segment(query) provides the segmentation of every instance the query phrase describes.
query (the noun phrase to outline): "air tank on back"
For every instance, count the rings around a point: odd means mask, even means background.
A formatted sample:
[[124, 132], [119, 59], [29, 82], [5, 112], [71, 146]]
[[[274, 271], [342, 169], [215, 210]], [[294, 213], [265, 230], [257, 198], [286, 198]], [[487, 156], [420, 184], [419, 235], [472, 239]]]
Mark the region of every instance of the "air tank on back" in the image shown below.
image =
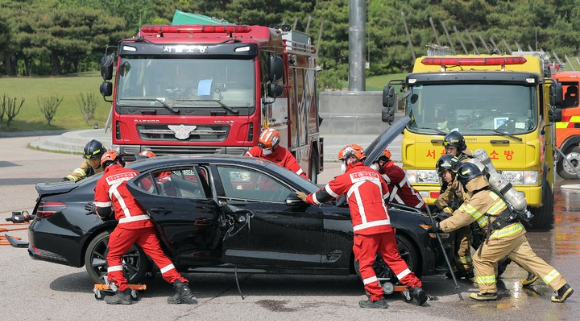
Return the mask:
[[523, 193], [518, 193], [510, 182], [499, 174], [493, 165], [490, 158], [484, 149], [478, 149], [473, 153], [474, 157], [471, 161], [478, 166], [487, 177], [490, 184], [496, 191], [502, 194], [505, 199], [512, 207], [515, 211], [525, 211], [527, 208], [527, 203]]

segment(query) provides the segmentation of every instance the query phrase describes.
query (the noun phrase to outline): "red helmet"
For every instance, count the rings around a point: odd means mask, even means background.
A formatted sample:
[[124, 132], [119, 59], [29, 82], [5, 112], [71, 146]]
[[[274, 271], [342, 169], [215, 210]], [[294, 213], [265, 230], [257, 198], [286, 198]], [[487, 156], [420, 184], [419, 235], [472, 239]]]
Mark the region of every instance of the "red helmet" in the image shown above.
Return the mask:
[[339, 160], [343, 160], [347, 158], [348, 157], [353, 156], [360, 160], [364, 159], [366, 157], [364, 151], [362, 147], [356, 144], [348, 144], [339, 151], [338, 158]]
[[270, 149], [274, 150], [279, 144], [280, 140], [280, 135], [278, 131], [274, 129], [265, 129], [261, 134], [259, 138], [259, 141], [258, 146], [262, 148], [263, 149]]
[[144, 157], [151, 158], [157, 157], [156, 156], [152, 151], [146, 150], [141, 152], [140, 151], [139, 155]]
[[106, 152], [102, 155], [101, 160], [100, 162], [102, 167], [109, 165], [110, 164], [104, 164], [108, 162], [113, 162], [117, 160], [118, 156], [117, 152], [115, 150], [111, 150]]

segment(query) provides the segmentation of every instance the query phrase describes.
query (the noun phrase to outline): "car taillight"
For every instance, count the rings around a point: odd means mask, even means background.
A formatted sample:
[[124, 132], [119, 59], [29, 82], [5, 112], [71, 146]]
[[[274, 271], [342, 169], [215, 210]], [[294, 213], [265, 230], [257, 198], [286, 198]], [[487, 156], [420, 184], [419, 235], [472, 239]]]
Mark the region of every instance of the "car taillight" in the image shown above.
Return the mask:
[[53, 201], [43, 201], [39, 204], [36, 215], [39, 218], [47, 218], [51, 216], [56, 213], [60, 212], [66, 208], [66, 204], [61, 202]]

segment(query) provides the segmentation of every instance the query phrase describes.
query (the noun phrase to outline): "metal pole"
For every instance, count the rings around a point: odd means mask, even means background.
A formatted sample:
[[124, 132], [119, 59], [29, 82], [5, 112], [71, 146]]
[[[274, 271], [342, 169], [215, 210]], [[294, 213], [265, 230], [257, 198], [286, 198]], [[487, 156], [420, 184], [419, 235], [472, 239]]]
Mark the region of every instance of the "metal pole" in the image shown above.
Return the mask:
[[508, 53], [509, 51], [510, 55], [512, 52], [511, 48], [510, 48], [505, 39], [506, 38], [502, 38], [502, 42], [505, 47], [506, 47]]
[[518, 50], [518, 51], [522, 51], [522, 50], [518, 42], [516, 41], [515, 40], [515, 44]]
[[455, 47], [452, 40], [443, 21], [441, 21], [441, 24], [443, 28], [447, 38], [449, 42], [453, 52], [453, 54], [457, 54], [456, 53]]
[[494, 48], [495, 50], [496, 48], [496, 50], [501, 52], [495, 42], [493, 38], [494, 37], [490, 37], [490, 41]]
[[465, 29], [465, 31], [473, 47], [476, 54], [480, 54], [480, 53], [473, 39], [470, 34], [468, 29]]
[[456, 27], [457, 26], [453, 26], [453, 28], [457, 38], [459, 41], [463, 49], [465, 54], [468, 54], [468, 51], [462, 40], [461, 35], [458, 31]]
[[298, 17], [297, 19], [296, 17], [293, 25], [292, 30], [296, 30], [298, 21]]
[[319, 55], [319, 50], [321, 41], [323, 26], [324, 18], [321, 18], [321, 20], [319, 30], [318, 39], [316, 44], [316, 48], [315, 59], [317, 59]]
[[557, 62], [559, 63], [557, 64], [564, 65], [562, 61], [560, 60], [558, 56], [555, 52], [556, 51], [552, 51], [553, 56], [555, 57]]
[[366, 0], [350, 0], [349, 14], [349, 91], [365, 91], [365, 77], [364, 73], [365, 69], [365, 51], [366, 29]]
[[429, 21], [433, 30], [437, 44], [439, 45], [437, 46], [441, 46], [441, 44], [439, 40], [439, 36], [434, 25], [432, 17], [429, 17]]
[[487, 44], [484, 40], [482, 36], [478, 32], [478, 36], [484, 47], [486, 51], [486, 53], [490, 53], [490, 50]]
[[312, 18], [310, 15], [308, 16], [307, 25], [305, 31], [306, 34], [308, 34], [310, 25]]
[[411, 51], [413, 59], [413, 63], [416, 59], [416, 58], [413, 46], [411, 40], [405, 17], [405, 15], [403, 11], [401, 11], [402, 20], [404, 25], [405, 30], [409, 45], [409, 47]]
[[576, 71], [574, 66], [573, 66], [571, 61], [570, 60], [566, 54], [565, 57], [565, 58], [569, 65], [572, 70], [572, 71]]

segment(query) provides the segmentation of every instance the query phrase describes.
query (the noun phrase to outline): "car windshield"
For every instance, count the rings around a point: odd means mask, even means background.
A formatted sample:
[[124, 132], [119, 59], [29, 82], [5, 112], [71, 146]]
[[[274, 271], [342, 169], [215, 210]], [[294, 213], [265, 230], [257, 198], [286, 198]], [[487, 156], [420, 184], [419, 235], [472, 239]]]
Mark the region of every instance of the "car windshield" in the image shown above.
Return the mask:
[[223, 105], [230, 107], [255, 107], [255, 83], [254, 60], [250, 59], [218, 59], [162, 58], [151, 56], [138, 56], [132, 55], [121, 58], [117, 81], [116, 102], [118, 107], [169, 107], [210, 107], [221, 109]]
[[407, 127], [410, 131], [427, 134], [443, 134], [456, 130], [465, 135], [523, 134], [534, 130], [537, 126], [538, 121], [537, 117], [536, 90], [531, 86], [500, 84], [445, 84], [441, 85], [418, 85], [410, 87], [406, 100], [406, 114], [412, 119]]

